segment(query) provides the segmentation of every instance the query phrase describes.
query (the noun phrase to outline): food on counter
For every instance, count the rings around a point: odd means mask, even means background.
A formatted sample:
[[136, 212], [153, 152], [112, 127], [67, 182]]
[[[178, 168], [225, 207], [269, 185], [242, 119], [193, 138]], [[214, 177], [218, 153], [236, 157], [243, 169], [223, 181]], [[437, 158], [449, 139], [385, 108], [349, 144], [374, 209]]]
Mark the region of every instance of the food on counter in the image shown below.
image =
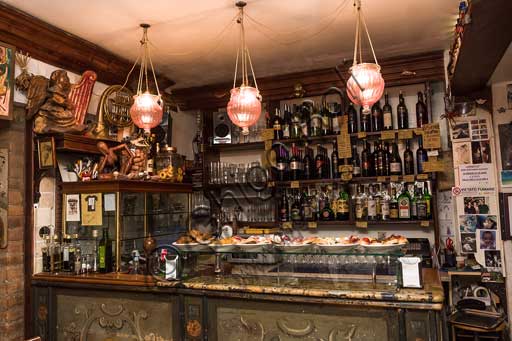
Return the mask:
[[408, 242], [406, 237], [399, 235], [391, 235], [391, 236], [384, 238], [386, 239], [379, 240], [375, 238], [369, 237], [364, 237], [359, 241], [360, 245], [398, 245], [405, 244]]
[[188, 235], [184, 235], [177, 239], [175, 243], [178, 244], [197, 244], [197, 243], [193, 238]]
[[189, 236], [190, 234], [191, 238], [198, 242], [203, 244], [211, 242], [214, 238], [211, 234], [207, 233], [204, 233], [200, 231], [192, 229], [192, 230], [189, 231]]

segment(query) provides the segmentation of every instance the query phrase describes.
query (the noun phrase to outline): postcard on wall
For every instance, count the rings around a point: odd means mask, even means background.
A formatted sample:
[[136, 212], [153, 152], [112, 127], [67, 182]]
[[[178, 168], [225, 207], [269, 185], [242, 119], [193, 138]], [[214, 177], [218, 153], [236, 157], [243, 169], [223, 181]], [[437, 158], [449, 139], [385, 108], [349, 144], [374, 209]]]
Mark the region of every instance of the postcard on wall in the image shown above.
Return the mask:
[[463, 142], [455, 143], [454, 141], [453, 146], [453, 161], [454, 167], [456, 167], [462, 165], [471, 164], [471, 143], [469, 142]]
[[102, 219], [103, 212], [102, 197], [102, 193], [88, 193], [86, 194], [81, 194], [81, 209], [82, 225], [87, 226], [100, 226], [103, 224]]
[[80, 221], [80, 196], [77, 194], [70, 194], [66, 195], [66, 221], [71, 222], [76, 222]]
[[111, 211], [115, 211], [116, 209], [116, 197], [114, 193], [109, 193], [104, 195], [104, 208], [106, 212]]
[[15, 57], [16, 51], [15, 47], [2, 42], [0, 42], [0, 119], [12, 119], [13, 113], [14, 84], [15, 62]]
[[495, 187], [494, 171], [491, 164], [487, 163], [481, 163], [483, 164], [465, 165], [459, 165], [459, 179], [460, 187]]

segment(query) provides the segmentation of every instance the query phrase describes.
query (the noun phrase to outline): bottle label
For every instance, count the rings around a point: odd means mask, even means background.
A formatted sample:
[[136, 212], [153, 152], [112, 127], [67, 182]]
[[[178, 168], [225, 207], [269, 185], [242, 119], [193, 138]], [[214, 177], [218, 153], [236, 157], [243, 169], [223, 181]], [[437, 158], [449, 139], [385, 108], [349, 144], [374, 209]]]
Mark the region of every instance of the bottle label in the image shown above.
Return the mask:
[[303, 168], [303, 163], [299, 161], [294, 161], [290, 162], [290, 169], [293, 170], [302, 170]]
[[322, 213], [322, 217], [325, 219], [328, 219], [330, 216], [330, 212], [328, 210], [324, 210]]
[[283, 130], [283, 137], [285, 138], [289, 138], [290, 136], [290, 129], [289, 125], [284, 125]]
[[308, 128], [307, 123], [301, 123], [302, 130], [302, 134], [305, 136], [308, 136]]
[[406, 198], [404, 198], [399, 200], [399, 218], [410, 218], [410, 213], [411, 215], [410, 208], [410, 203], [408, 199]]
[[398, 219], [398, 208], [396, 207], [392, 208], [390, 208], [390, 218], [393, 219]]
[[390, 211], [389, 202], [385, 201], [383, 201], [381, 205], [381, 213], [383, 217], [387, 217], [390, 216]]
[[369, 199], [368, 202], [368, 216], [371, 217], [375, 217], [377, 213], [376, 208], [376, 201], [373, 199]]
[[392, 116], [390, 112], [384, 112], [383, 115], [383, 124], [385, 128], [392, 128]]
[[320, 115], [316, 114], [314, 115], [312, 115], [311, 118], [310, 124], [311, 128], [316, 128], [320, 129], [322, 126], [322, 118]]
[[361, 173], [361, 168], [358, 166], [354, 166], [353, 169], [353, 175], [360, 175]]
[[287, 168], [288, 164], [284, 162], [280, 162], [278, 163], [277, 164], [277, 169], [281, 171], [285, 171], [288, 167]]
[[300, 220], [301, 218], [300, 214], [300, 210], [297, 208], [292, 208], [291, 211], [291, 219], [294, 220]]
[[322, 124], [323, 128], [329, 128], [330, 118], [327, 116], [322, 116]]
[[427, 207], [426, 203], [420, 203], [418, 204], [417, 205], [417, 215], [418, 219], [427, 219]]
[[69, 260], [69, 248], [64, 248], [63, 253], [63, 260], [64, 262], [68, 262]]
[[348, 201], [344, 199], [338, 199], [337, 202], [337, 212], [345, 214], [349, 212], [349, 208]]
[[332, 120], [332, 125], [333, 131], [337, 132], [340, 131], [339, 123], [338, 121], [338, 117], [335, 116]]
[[106, 249], [105, 245], [101, 245], [98, 247], [99, 261], [99, 268], [102, 269], [106, 269]]
[[288, 221], [288, 217], [287, 210], [286, 208], [282, 208], [280, 211], [280, 213], [281, 221], [284, 222]]
[[413, 203], [412, 202], [411, 209], [411, 216], [416, 217], [417, 217], [417, 205]]
[[390, 172], [397, 173], [397, 172], [401, 172], [401, 163], [399, 162], [391, 162], [390, 165]]
[[307, 219], [312, 219], [313, 217], [313, 212], [311, 206], [307, 205], [305, 206], [303, 206], [303, 210], [304, 218]]
[[146, 169], [147, 172], [149, 173], [153, 173], [154, 169], [154, 160], [150, 158], [150, 159], [147, 160]]
[[275, 131], [279, 131], [281, 130], [281, 126], [277, 121], [275, 124], [274, 122], [273, 128]]
[[356, 219], [361, 219], [363, 215], [363, 207], [361, 203], [356, 203], [355, 213], [356, 215]]

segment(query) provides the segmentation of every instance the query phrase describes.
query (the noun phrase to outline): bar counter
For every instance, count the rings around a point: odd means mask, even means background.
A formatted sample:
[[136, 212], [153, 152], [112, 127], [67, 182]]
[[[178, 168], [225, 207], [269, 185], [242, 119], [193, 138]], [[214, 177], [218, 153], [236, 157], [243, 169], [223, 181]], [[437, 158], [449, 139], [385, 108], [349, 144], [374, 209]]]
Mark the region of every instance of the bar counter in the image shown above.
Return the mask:
[[[236, 276], [201, 276], [179, 281], [159, 281], [150, 276], [121, 274], [117, 273], [76, 275], [39, 273], [33, 276], [34, 303], [33, 308], [38, 321], [34, 326], [49, 340], [58, 340], [81, 335], [88, 335], [87, 340], [103, 339], [105, 333], [114, 333], [120, 337], [134, 334], [143, 341], [148, 334], [156, 335], [163, 340], [236, 340], [250, 330], [266, 340], [268, 336], [277, 335], [282, 340], [288, 340], [300, 330], [304, 332], [314, 326], [307, 335], [332, 340], [329, 336], [336, 330], [342, 335], [343, 330], [353, 328], [354, 340], [437, 340], [440, 336], [440, 312], [443, 306], [444, 295], [438, 272], [432, 269], [423, 269], [423, 289], [394, 289], [383, 283], [378, 283], [374, 289], [370, 283], [330, 282], [312, 279], [298, 279], [288, 282], [274, 278], [256, 278]], [[114, 331], [104, 323], [105, 319], [119, 322]]]

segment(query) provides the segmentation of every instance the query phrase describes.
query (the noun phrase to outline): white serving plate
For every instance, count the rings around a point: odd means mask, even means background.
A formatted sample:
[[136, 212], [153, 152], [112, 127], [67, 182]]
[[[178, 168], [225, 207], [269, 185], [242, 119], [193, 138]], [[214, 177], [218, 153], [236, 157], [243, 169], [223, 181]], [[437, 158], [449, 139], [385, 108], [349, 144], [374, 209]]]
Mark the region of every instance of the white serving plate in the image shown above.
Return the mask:
[[319, 244], [318, 246], [324, 253], [333, 254], [347, 252], [354, 250], [359, 244], [357, 243], [353, 243], [355, 244], [330, 244], [332, 245], [326, 244]]

